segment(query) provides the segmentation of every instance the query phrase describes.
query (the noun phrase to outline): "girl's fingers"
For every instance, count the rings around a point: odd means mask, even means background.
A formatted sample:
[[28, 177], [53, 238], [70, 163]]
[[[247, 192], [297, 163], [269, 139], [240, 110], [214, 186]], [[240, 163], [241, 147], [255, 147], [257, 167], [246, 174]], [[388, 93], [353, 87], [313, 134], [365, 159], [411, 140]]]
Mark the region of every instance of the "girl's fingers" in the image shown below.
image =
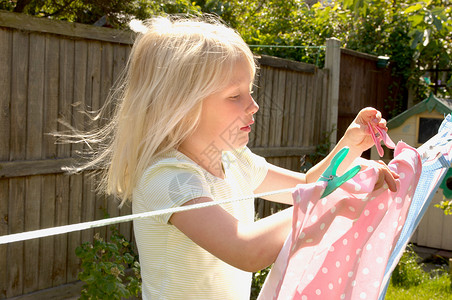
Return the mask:
[[375, 190], [382, 187], [385, 183], [387, 184], [389, 189], [393, 192], [397, 192], [397, 184], [396, 180], [400, 177], [399, 176], [398, 174], [390, 170], [385, 163], [381, 161], [377, 161], [377, 163], [381, 166], [378, 168], [379, 172], [379, 176], [377, 181], [375, 185]]

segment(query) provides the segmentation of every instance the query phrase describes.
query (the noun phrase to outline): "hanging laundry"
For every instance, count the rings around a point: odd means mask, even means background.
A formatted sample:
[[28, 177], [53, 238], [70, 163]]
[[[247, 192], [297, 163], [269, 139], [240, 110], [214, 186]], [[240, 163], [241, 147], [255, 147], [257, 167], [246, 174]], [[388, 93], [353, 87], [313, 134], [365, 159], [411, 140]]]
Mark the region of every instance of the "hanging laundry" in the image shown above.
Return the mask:
[[441, 183], [444, 177], [450, 168], [452, 161], [452, 119], [451, 115], [447, 115], [440, 127], [437, 134], [417, 149], [421, 155], [423, 167], [418, 186], [413, 197], [413, 200], [409, 210], [407, 219], [405, 223], [398, 241], [388, 261], [383, 282], [383, 287], [379, 299], [383, 300], [385, 296], [391, 274], [401, 257], [410, 239], [430, 204], [434, 195]]
[[292, 231], [288, 237], [262, 289], [258, 299], [377, 299], [379, 294], [387, 262], [392, 250], [397, 242], [407, 215], [422, 169], [421, 158], [416, 150], [400, 141], [395, 150], [395, 157], [387, 166], [399, 175], [397, 192], [391, 192], [386, 185], [378, 190], [373, 191], [377, 176], [377, 171], [371, 167], [360, 172], [352, 179], [346, 182], [325, 198], [320, 198], [328, 182], [322, 181], [307, 185], [300, 185], [293, 194], [294, 202], [294, 211]]

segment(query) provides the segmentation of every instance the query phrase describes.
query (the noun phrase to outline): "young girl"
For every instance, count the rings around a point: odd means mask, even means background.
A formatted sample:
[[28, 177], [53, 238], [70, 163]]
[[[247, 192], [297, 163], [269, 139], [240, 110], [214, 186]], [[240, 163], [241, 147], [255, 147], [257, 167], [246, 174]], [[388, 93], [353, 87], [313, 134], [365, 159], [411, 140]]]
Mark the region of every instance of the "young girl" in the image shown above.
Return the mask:
[[[138, 213], [243, 196], [261, 192], [276, 190], [316, 181], [329, 164], [335, 153], [346, 145], [351, 148], [349, 155], [341, 166], [346, 168], [373, 144], [367, 125], [368, 120], [386, 130], [386, 123], [377, 110], [370, 108], [362, 110], [329, 156], [306, 174], [289, 171], [272, 165], [246, 148], [254, 114], [260, 109], [251, 94], [256, 68], [253, 55], [247, 45], [236, 32], [218, 22], [158, 17], [149, 22], [145, 33], [138, 37], [133, 47], [118, 107], [113, 120], [100, 134], [106, 139], [111, 138], [108, 147], [92, 164], [108, 161], [104, 187], [107, 193], [119, 196], [123, 201], [132, 200], [133, 213]], [[251, 273], [266, 267], [274, 262], [291, 227], [292, 210], [288, 209], [254, 223], [253, 199], [133, 221], [134, 229], [140, 257], [143, 299], [250, 299]], [[377, 188], [386, 182], [391, 190], [395, 189], [395, 176], [382, 164]], [[293, 199], [289, 193], [268, 198], [274, 201], [291, 204]]]

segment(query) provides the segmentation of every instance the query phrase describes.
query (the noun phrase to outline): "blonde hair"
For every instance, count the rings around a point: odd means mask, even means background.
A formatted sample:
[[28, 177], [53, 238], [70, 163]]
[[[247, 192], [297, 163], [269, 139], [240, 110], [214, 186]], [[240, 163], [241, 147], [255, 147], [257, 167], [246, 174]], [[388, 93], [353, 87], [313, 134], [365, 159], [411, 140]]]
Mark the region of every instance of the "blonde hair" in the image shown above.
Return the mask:
[[102, 147], [90, 162], [77, 169], [77, 171], [98, 166], [106, 170], [100, 184], [101, 190], [121, 198], [121, 206], [127, 200], [131, 200], [134, 187], [146, 168], [150, 166], [155, 158], [164, 153], [179, 146], [181, 142], [191, 134], [199, 122], [203, 99], [220, 90], [232, 79], [233, 69], [236, 62], [248, 64], [252, 78], [255, 74], [255, 63], [253, 55], [243, 39], [232, 29], [211, 18], [207, 20], [158, 17], [148, 21], [146, 32], [138, 36], [133, 46], [127, 65], [124, 77], [111, 97], [110, 102], [117, 101], [114, 116], [108, 124], [94, 133], [83, 136], [85, 141], [96, 142]]

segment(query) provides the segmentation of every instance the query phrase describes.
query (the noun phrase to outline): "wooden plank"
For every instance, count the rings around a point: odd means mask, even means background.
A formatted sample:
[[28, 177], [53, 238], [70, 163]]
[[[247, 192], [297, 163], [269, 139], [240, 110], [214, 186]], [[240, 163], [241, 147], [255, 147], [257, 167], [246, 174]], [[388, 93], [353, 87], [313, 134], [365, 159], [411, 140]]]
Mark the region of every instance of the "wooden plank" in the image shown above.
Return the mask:
[[[39, 273], [39, 282], [38, 280], [39, 289], [44, 289], [52, 287], [52, 282], [55, 251], [54, 244], [55, 236], [40, 238]], [[40, 220], [41, 228], [49, 228], [55, 226], [54, 217], [55, 219], [56, 184], [55, 179], [55, 175], [44, 175], [43, 178], [41, 212], [41, 216]]]
[[[10, 140], [10, 160], [18, 159], [23, 160], [26, 156], [26, 114], [23, 113], [27, 108], [28, 70], [28, 65], [29, 43], [28, 34], [21, 32], [13, 32], [13, 39], [12, 67], [11, 100], [10, 109], [11, 117]], [[9, 233], [16, 233], [24, 231], [24, 208], [25, 186], [25, 180], [21, 178], [9, 181], [9, 200], [8, 213]], [[7, 293], [8, 297], [19, 295], [23, 293], [23, 278], [24, 274], [23, 255], [23, 242], [8, 245], [7, 262], [7, 272], [8, 276]]]
[[[133, 237], [133, 223], [131, 222], [125, 222], [120, 224], [119, 223], [119, 227], [120, 233], [125, 236], [124, 237], [130, 241], [132, 241]], [[132, 214], [132, 207], [131, 202], [126, 202], [120, 210], [120, 215], [125, 215]], [[114, 204], [115, 203], [118, 204], [117, 201], [112, 200]]]
[[[60, 51], [59, 55], [60, 59], [59, 68], [59, 92], [58, 117], [64, 120], [69, 120], [72, 109], [71, 105], [74, 101], [73, 97], [74, 73], [74, 63], [75, 41], [67, 39], [60, 39]], [[67, 225], [69, 216], [69, 176], [64, 174], [57, 174], [56, 179], [55, 226]], [[57, 286], [67, 282], [68, 234], [56, 236], [54, 240], [55, 255], [54, 259], [53, 276], [52, 286]], [[70, 153], [71, 149], [69, 144], [57, 145], [57, 153], [58, 157], [70, 157]], [[62, 131], [65, 129], [61, 124], [58, 124], [58, 130]]]
[[[59, 44], [59, 73], [58, 106], [58, 118], [70, 123], [70, 119], [72, 114], [72, 104], [75, 102], [74, 97], [74, 75], [75, 53], [75, 41], [68, 39], [60, 39]], [[70, 157], [71, 146], [67, 143], [61, 143], [57, 145], [57, 157], [65, 158]], [[58, 121], [57, 127], [58, 131], [62, 132], [68, 129]]]
[[252, 152], [256, 153], [258, 155], [269, 158], [280, 157], [301, 156], [307, 154], [312, 153], [312, 151], [315, 151], [315, 146], [309, 146], [305, 147], [260, 147], [250, 148]]
[[[73, 224], [80, 223], [82, 220], [81, 216], [82, 208], [83, 175], [79, 174], [70, 176], [69, 203], [69, 210], [68, 223]], [[81, 232], [68, 233], [68, 244], [67, 267], [67, 282], [70, 282], [78, 280], [78, 275], [80, 268], [80, 259], [75, 255], [75, 251], [77, 247], [81, 245]]]
[[27, 176], [40, 175], [62, 173], [66, 172], [62, 169], [65, 167], [72, 166], [80, 161], [73, 158], [66, 158], [60, 159], [56, 158], [56, 159], [25, 160], [7, 161], [0, 161], [0, 178], [7, 178]]
[[291, 145], [294, 146], [300, 146], [301, 136], [301, 129], [300, 127], [302, 115], [302, 99], [300, 96], [300, 92], [301, 92], [299, 84], [301, 81], [302, 74], [298, 73], [295, 73], [294, 82], [295, 87], [293, 89], [294, 114], [294, 118], [292, 126], [293, 126], [293, 137], [291, 138], [292, 142]]
[[0, 72], [0, 90], [2, 91], [2, 95], [0, 98], [0, 160], [5, 160], [9, 159], [10, 123], [11, 119], [10, 112], [11, 90], [12, 78], [12, 36], [13, 36], [11, 31], [0, 28], [0, 66], [2, 66], [2, 72]]
[[428, 214], [427, 223], [421, 224], [426, 226], [427, 235], [426, 242], [425, 246], [433, 248], [441, 248], [441, 243], [442, 237], [444, 233], [442, 229], [442, 224], [444, 219], [444, 215], [443, 211], [435, 207], [435, 205], [438, 205], [442, 199], [442, 195], [438, 195], [436, 192], [429, 207], [427, 210], [426, 215]]
[[[44, 123], [43, 130], [45, 135], [43, 141], [43, 158], [52, 158], [57, 157], [57, 149], [54, 138], [46, 133], [57, 132], [57, 127], [59, 91], [59, 65], [60, 61], [59, 50], [59, 39], [54, 36], [46, 34], [45, 37], [46, 44], [45, 53], [45, 83], [44, 98], [45, 96]], [[43, 183], [41, 209], [41, 228], [46, 228], [53, 227], [55, 223], [56, 179], [56, 175], [45, 175], [43, 178]], [[40, 239], [40, 265], [39, 288], [43, 289], [52, 287], [54, 259], [55, 252], [54, 245], [55, 236]]]
[[260, 143], [257, 144], [260, 146], [268, 146], [269, 140], [268, 131], [269, 125], [270, 127], [271, 107], [273, 82], [272, 81], [273, 73], [271, 68], [267, 67], [262, 67], [262, 74], [264, 77], [264, 92], [261, 99], [262, 103], [261, 110], [262, 120], [261, 118], [260, 133]]
[[[43, 126], [43, 110], [44, 80], [45, 44], [45, 40], [43, 36], [38, 34], [30, 34], [29, 74], [28, 95], [27, 126], [27, 136], [26, 159], [40, 159], [42, 154]], [[36, 230], [40, 228], [41, 179], [39, 176], [26, 177], [25, 220], [25, 231]], [[24, 243], [24, 265], [25, 269], [24, 276], [24, 293], [29, 293], [38, 289], [39, 267], [39, 240], [31, 240]]]
[[[9, 226], [8, 220], [9, 206], [9, 179], [0, 179], [0, 235], [7, 235]], [[8, 250], [8, 245], [0, 245], [0, 269], [3, 270], [0, 274], [0, 298], [2, 299], [7, 297], [8, 276], [8, 262], [7, 258]]]
[[[41, 211], [40, 207], [41, 201], [41, 187], [42, 181], [40, 176], [33, 176], [26, 179], [26, 188], [25, 209], [24, 213], [25, 217], [25, 224], [24, 231], [28, 231], [40, 229], [40, 215]], [[24, 286], [23, 293], [29, 293], [38, 290], [39, 285], [38, 280], [40, 271], [39, 260], [39, 254], [40, 256], [39, 247], [40, 241], [39, 239], [24, 241]]]
[[[58, 286], [67, 283], [67, 267], [68, 245], [68, 234], [63, 234], [61, 235], [55, 236], [54, 243], [54, 263], [52, 272], [53, 276], [52, 286]], [[69, 175], [56, 175], [56, 185], [55, 222], [54, 226], [61, 226], [69, 224]]]
[[[16, 243], [8, 244], [7, 257], [7, 272], [8, 284], [6, 287], [7, 293], [7, 297], [11, 297], [21, 295], [23, 291], [24, 263], [23, 259], [24, 251], [24, 242], [17, 242]], [[8, 234], [19, 233], [24, 231], [24, 209], [25, 187], [25, 180], [21, 178], [9, 179], [9, 196], [10, 196], [9, 200], [8, 219], [9, 230]]]
[[296, 87], [297, 73], [293, 72], [289, 72], [288, 77], [287, 83], [288, 94], [287, 98], [288, 102], [285, 106], [286, 108], [286, 113], [288, 113], [288, 118], [286, 118], [285, 123], [286, 130], [284, 131], [285, 133], [283, 136], [283, 146], [287, 147], [288, 146], [295, 146], [295, 136], [296, 128], [295, 126], [297, 117], [296, 110], [297, 101], [296, 94]]
[[91, 39], [105, 41], [128, 44], [132, 44], [136, 35], [133, 31], [123, 30], [117, 30], [108, 28], [89, 25], [72, 22], [62, 21], [45, 18], [39, 18], [26, 15], [27, 14], [0, 11], [0, 26], [22, 30], [33, 31], [62, 35], [75, 38]]
[[[12, 31], [0, 28], [0, 64], [2, 67], [2, 72], [0, 72], [0, 90], [2, 91], [2, 95], [0, 98], [0, 160], [8, 160], [9, 158], [10, 147], [9, 143], [10, 139], [10, 124], [11, 120], [10, 115], [11, 86], [12, 74], [12, 62], [11, 58], [12, 54]], [[0, 179], [0, 235], [4, 235], [8, 234], [9, 185], [9, 180], [5, 179]], [[0, 270], [5, 270], [0, 273], [0, 298], [6, 298], [8, 282], [7, 271], [7, 245], [0, 245]]]
[[287, 95], [286, 94], [286, 72], [284, 71], [278, 70], [278, 81], [277, 86], [278, 84], [277, 94], [273, 101], [273, 105], [274, 109], [273, 110], [276, 117], [276, 123], [272, 126], [276, 126], [276, 134], [274, 142], [276, 146], [281, 146], [282, 138], [283, 132], [282, 134], [283, 129], [284, 119], [286, 115], [285, 99]]
[[315, 100], [313, 92], [314, 78], [315, 80], [314, 76], [310, 76], [308, 77], [306, 98], [305, 115], [304, 125], [303, 127], [304, 137], [307, 141], [307, 145], [313, 144], [313, 136], [312, 132], [313, 128], [312, 120], [313, 112], [313, 103]]
[[[86, 89], [86, 84], [88, 44], [84, 41], [75, 41], [74, 70], [74, 101], [72, 114], [72, 126], [79, 130], [84, 130], [85, 116], [79, 111], [84, 109], [85, 105]], [[72, 224], [82, 222], [83, 187], [83, 174], [70, 176], [70, 186], [69, 223]], [[76, 280], [80, 269], [80, 260], [75, 254], [75, 248], [81, 245], [81, 232], [75, 232], [68, 235], [68, 254], [67, 281], [70, 282]], [[83, 144], [71, 144], [71, 157], [78, 157], [77, 152], [83, 149]]]
[[[95, 218], [95, 195], [93, 181], [93, 175], [87, 172], [83, 173], [83, 183], [82, 214], [82, 222], [93, 221]], [[81, 231], [81, 237], [82, 243], [87, 242], [93, 243], [94, 230], [91, 229]]]
[[298, 115], [297, 122], [298, 123], [297, 127], [299, 131], [298, 139], [297, 144], [299, 146], [304, 146], [308, 145], [308, 142], [305, 137], [305, 127], [304, 125], [305, 121], [309, 116], [306, 115], [306, 105], [307, 99], [306, 95], [307, 87], [307, 76], [300, 76], [299, 79], [298, 83], [299, 99], [299, 105], [297, 111]]
[[258, 63], [261, 65], [287, 70], [302, 72], [309, 73], [314, 73], [316, 69], [316, 66], [314, 65], [301, 62], [275, 57], [264, 55], [263, 55], [258, 58]]

